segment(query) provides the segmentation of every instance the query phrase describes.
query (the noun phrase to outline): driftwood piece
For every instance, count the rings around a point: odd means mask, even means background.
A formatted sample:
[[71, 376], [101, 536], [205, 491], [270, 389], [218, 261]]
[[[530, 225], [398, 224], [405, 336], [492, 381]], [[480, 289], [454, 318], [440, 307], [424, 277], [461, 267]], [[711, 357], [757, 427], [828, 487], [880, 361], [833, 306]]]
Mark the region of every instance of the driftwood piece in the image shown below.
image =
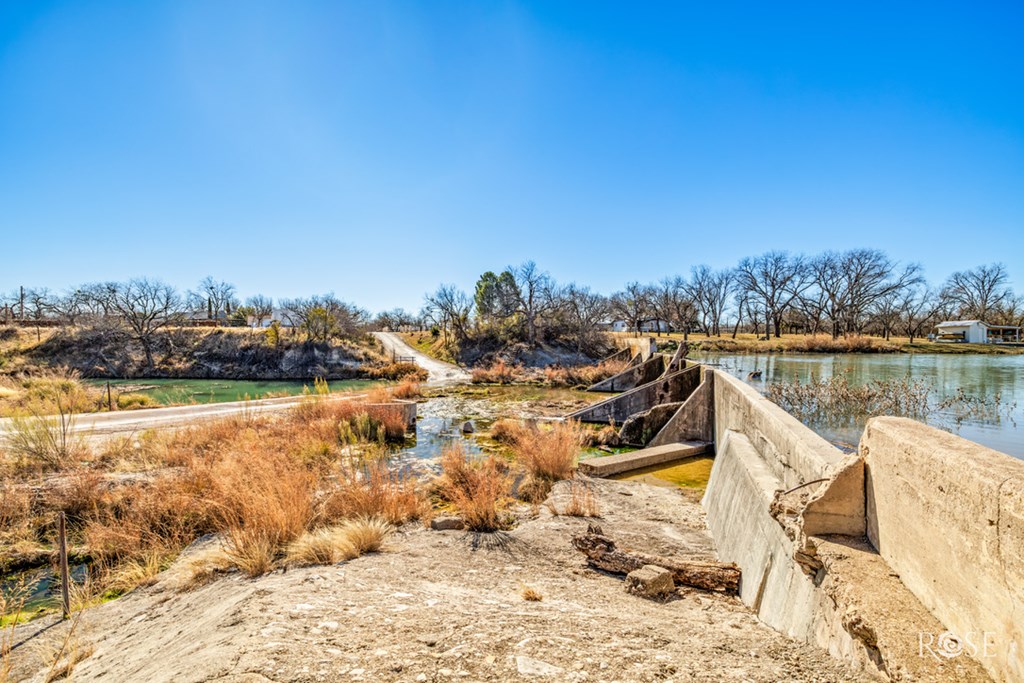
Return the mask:
[[734, 594], [738, 593], [741, 570], [734, 564], [707, 562], [685, 561], [617, 548], [613, 540], [604, 535], [600, 527], [590, 525], [586, 534], [573, 538], [573, 545], [588, 558], [589, 563], [601, 569], [618, 574], [627, 574], [645, 565], [653, 565], [670, 570], [676, 583], [706, 590]]

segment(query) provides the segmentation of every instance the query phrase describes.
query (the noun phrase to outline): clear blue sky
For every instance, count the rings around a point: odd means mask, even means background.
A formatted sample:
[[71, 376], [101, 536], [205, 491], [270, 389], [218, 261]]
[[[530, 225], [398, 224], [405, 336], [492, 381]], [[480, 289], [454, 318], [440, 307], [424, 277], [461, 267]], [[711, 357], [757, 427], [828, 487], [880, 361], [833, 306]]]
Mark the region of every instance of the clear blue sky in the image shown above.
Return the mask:
[[37, 285], [58, 289], [82, 282], [149, 274], [186, 288], [208, 274], [237, 283], [240, 292], [290, 296], [330, 291], [374, 310], [395, 306], [418, 309], [425, 291], [446, 280], [470, 289], [479, 273], [532, 258], [561, 281], [578, 280], [607, 293], [629, 280], [652, 281], [702, 262], [723, 267], [769, 248], [806, 252], [868, 245], [924, 265], [929, 279], [938, 282], [954, 270], [992, 261], [1005, 261], [1019, 291], [1024, 279], [1024, 3], [838, 3], [420, 2], [101, 1], [60, 2], [0, 0], [0, 290]]

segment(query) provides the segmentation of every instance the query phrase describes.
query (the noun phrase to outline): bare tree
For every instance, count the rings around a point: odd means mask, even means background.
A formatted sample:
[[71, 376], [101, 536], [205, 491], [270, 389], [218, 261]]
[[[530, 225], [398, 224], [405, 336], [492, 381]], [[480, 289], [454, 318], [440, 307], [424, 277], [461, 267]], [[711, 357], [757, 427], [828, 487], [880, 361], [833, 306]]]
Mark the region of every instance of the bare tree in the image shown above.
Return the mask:
[[721, 323], [733, 284], [734, 274], [732, 270], [726, 270], [714, 271], [706, 265], [700, 265], [693, 268], [688, 290], [691, 298], [701, 316], [702, 326], [705, 334], [721, 336]]
[[473, 309], [473, 303], [469, 296], [452, 284], [441, 284], [434, 293], [426, 296], [425, 301], [424, 313], [426, 317], [437, 325], [444, 335], [444, 343], [449, 346], [453, 341], [458, 344], [463, 343], [468, 337], [469, 319]]
[[102, 294], [105, 304], [121, 321], [127, 328], [130, 334], [143, 348], [147, 368], [153, 368], [153, 349], [155, 338], [159, 331], [169, 325], [179, 322], [183, 308], [181, 298], [173, 287], [158, 280], [139, 278], [123, 283], [107, 283]]
[[610, 302], [610, 309], [614, 315], [626, 322], [628, 329], [639, 335], [641, 325], [654, 317], [652, 302], [652, 291], [650, 287], [634, 281], [627, 284], [623, 290], [612, 295]]
[[327, 343], [335, 339], [356, 337], [362, 332], [369, 318], [369, 314], [357, 306], [340, 300], [332, 294], [328, 294], [282, 301], [283, 316], [290, 325], [305, 332], [310, 341]]
[[235, 294], [235, 286], [229, 282], [215, 280], [212, 276], [208, 276], [199, 282], [197, 289], [188, 293], [188, 304], [194, 313], [205, 309], [210, 320], [219, 320], [230, 316], [233, 308], [237, 308], [238, 304]]
[[912, 344], [915, 337], [924, 336], [930, 323], [934, 322], [940, 303], [939, 298], [934, 291], [924, 285], [907, 288], [901, 295], [899, 306], [902, 329]]
[[995, 263], [979, 266], [970, 270], [957, 272], [950, 276], [943, 287], [942, 295], [956, 310], [958, 315], [967, 318], [985, 320], [988, 315], [1014, 295], [1008, 285], [1008, 274], [1003, 264]]
[[257, 327], [262, 327], [264, 321], [269, 320], [273, 314], [273, 299], [264, 295], [258, 294], [248, 298], [245, 303], [245, 306], [250, 309], [248, 314], [252, 316]]
[[738, 285], [745, 294], [750, 305], [762, 308], [766, 325], [766, 336], [773, 325], [775, 337], [780, 337], [783, 314], [793, 301], [803, 293], [811, 283], [806, 265], [806, 261], [803, 256], [794, 256], [784, 251], [772, 251], [756, 257], [742, 259], [736, 271]]
[[574, 338], [577, 353], [581, 354], [597, 346], [597, 341], [600, 335], [598, 325], [609, 312], [609, 304], [607, 298], [585, 287], [581, 287], [573, 283], [561, 290], [559, 299], [564, 318], [570, 334]]
[[506, 272], [512, 275], [515, 286], [510, 292], [507, 287], [500, 291], [513, 299], [515, 312], [522, 315], [526, 330], [526, 340], [529, 345], [535, 347], [538, 343], [538, 328], [544, 315], [554, 310], [556, 306], [555, 287], [553, 280], [547, 273], [539, 270], [535, 262], [529, 260], [517, 267], [509, 267]]
[[920, 267], [914, 263], [901, 268], [882, 251], [875, 249], [855, 249], [844, 252], [827, 252], [816, 257], [810, 261], [809, 269], [825, 316], [832, 322], [832, 337], [853, 332], [860, 333], [869, 315], [873, 313], [877, 321], [883, 310], [888, 314], [887, 320], [894, 319], [896, 303], [903, 290], [921, 282]]
[[683, 332], [684, 339], [688, 339], [689, 332], [697, 315], [697, 309], [687, 282], [680, 276], [665, 278], [656, 285], [648, 288], [649, 305], [655, 315], [664, 320], [673, 328]]
[[61, 295], [53, 298], [49, 304], [49, 308], [55, 318], [63, 325], [73, 326], [79, 323], [81, 319], [89, 314], [91, 297], [88, 291], [82, 288], [77, 288], [68, 291]]

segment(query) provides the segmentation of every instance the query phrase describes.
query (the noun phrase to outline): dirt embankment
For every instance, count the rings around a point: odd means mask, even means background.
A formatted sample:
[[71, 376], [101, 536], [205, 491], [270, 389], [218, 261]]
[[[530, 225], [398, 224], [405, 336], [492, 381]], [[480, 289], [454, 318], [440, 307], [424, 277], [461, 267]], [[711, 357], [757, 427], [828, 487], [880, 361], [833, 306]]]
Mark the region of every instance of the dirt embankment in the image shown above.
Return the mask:
[[599, 337], [581, 351], [572, 345], [550, 342], [541, 343], [534, 347], [522, 342], [508, 342], [496, 336], [486, 335], [465, 340], [456, 350], [444, 348], [439, 338], [435, 338], [428, 332], [412, 332], [399, 335], [405, 343], [436, 359], [448, 362], [456, 362], [463, 367], [484, 367], [500, 361], [510, 365], [521, 366], [525, 368], [541, 368], [553, 365], [569, 366], [591, 364], [611, 354], [616, 349], [610, 338]]
[[368, 368], [386, 362], [372, 338], [324, 343], [307, 342], [298, 334], [282, 332], [279, 339], [273, 339], [263, 330], [234, 329], [178, 328], [164, 331], [154, 337], [152, 349], [153, 365], [148, 368], [141, 345], [120, 329], [59, 329], [38, 343], [26, 343], [18, 351], [8, 351], [10, 369], [30, 369], [34, 366], [68, 366], [88, 377], [201, 378], [220, 379], [308, 379], [312, 378], [343, 379], [367, 376]]
[[[83, 658], [74, 669], [73, 680], [220, 681], [607, 681], [862, 681], [867, 679], [821, 651], [788, 639], [764, 626], [734, 597], [683, 589], [666, 602], [653, 602], [625, 593], [621, 578], [592, 570], [571, 546], [571, 537], [586, 529], [588, 519], [555, 516], [544, 506], [510, 533], [480, 535], [407, 526], [392, 536], [385, 551], [338, 565], [287, 570], [253, 580], [232, 574], [198, 588], [184, 589], [190, 559], [183, 557], [152, 586], [86, 612], [70, 641]], [[658, 554], [703, 559], [715, 556], [699, 504], [678, 491], [628, 482], [594, 481], [603, 529], [623, 545]], [[67, 626], [42, 621], [18, 627], [16, 641], [29, 640], [16, 651], [15, 680], [43, 680], [37, 653], [64, 640]], [[567, 504], [564, 485], [558, 485], [550, 502], [556, 509]], [[526, 586], [543, 596], [538, 602], [523, 599]]]

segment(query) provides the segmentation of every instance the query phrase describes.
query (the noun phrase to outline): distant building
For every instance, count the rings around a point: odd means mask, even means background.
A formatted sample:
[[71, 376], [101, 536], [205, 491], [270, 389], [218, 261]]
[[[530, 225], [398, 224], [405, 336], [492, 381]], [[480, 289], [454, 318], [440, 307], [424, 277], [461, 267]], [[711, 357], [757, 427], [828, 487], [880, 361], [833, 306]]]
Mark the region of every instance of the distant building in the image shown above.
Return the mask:
[[936, 341], [943, 342], [962, 342], [979, 344], [994, 343], [1021, 342], [1021, 328], [1014, 326], [992, 325], [980, 320], [963, 320], [961, 321], [945, 321], [936, 325]]
[[655, 332], [661, 332], [666, 333], [672, 331], [672, 326], [668, 321], [657, 319], [646, 320], [640, 323], [638, 330], [634, 330], [627, 321], [619, 319], [619, 320], [601, 322], [596, 324], [597, 329], [604, 331], [619, 332], [640, 332], [644, 333]]

